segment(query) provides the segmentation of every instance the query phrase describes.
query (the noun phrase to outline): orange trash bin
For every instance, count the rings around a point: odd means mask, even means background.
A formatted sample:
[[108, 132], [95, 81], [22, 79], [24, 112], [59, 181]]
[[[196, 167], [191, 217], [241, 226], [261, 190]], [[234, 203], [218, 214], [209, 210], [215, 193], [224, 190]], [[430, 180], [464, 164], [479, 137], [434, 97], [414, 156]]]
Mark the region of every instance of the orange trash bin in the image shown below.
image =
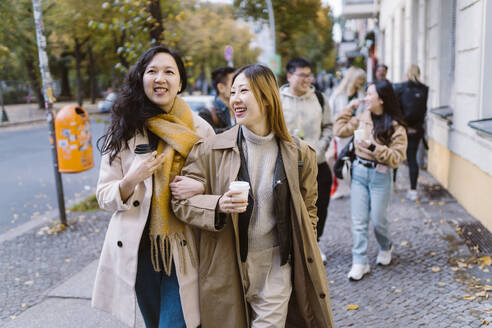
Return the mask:
[[89, 114], [83, 108], [69, 105], [62, 108], [57, 114], [55, 120], [55, 129], [57, 150], [58, 158], [59, 172], [64, 173], [78, 173], [89, 169], [94, 166], [91, 139]]

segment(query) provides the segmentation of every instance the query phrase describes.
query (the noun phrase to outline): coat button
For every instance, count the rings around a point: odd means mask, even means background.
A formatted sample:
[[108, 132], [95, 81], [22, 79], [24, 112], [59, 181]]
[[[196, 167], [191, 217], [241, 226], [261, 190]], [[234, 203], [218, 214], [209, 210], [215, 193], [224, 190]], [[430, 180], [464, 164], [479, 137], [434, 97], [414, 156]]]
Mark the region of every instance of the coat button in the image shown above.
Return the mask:
[[323, 293], [319, 293], [321, 294], [319, 295], [321, 299], [323, 299], [327, 296]]
[[307, 260], [310, 264], [311, 263], [313, 262], [313, 259], [310, 257], [308, 257]]
[[138, 200], [135, 200], [133, 203], [134, 206], [137, 207], [141, 204], [140, 203]]
[[117, 241], [117, 246], [121, 248], [123, 245], [124, 244], [120, 241]]

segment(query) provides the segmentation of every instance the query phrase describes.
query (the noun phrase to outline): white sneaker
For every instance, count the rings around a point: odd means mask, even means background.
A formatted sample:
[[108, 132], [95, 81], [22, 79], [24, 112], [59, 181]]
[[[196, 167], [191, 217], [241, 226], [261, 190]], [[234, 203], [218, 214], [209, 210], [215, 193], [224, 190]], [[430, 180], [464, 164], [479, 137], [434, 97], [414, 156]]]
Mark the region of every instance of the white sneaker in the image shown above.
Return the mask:
[[416, 201], [418, 197], [417, 190], [413, 190], [411, 189], [407, 191], [406, 198], [411, 201]]
[[381, 265], [386, 266], [390, 264], [392, 259], [392, 248], [394, 247], [392, 247], [387, 251], [382, 251], [381, 249], [378, 253], [377, 260], [376, 258], [376, 263]]
[[367, 264], [353, 264], [351, 269], [347, 276], [350, 280], [354, 280], [357, 281], [362, 279], [364, 275], [370, 272], [370, 266]]
[[323, 264], [324, 265], [328, 264], [327, 263], [327, 259], [325, 254], [321, 251], [321, 256]]

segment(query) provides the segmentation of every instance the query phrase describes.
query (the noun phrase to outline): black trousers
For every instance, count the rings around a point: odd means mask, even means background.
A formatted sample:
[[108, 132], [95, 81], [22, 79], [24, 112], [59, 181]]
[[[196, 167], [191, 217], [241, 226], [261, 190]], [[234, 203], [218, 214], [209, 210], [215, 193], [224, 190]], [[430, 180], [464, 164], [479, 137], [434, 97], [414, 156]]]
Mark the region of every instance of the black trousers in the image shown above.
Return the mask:
[[332, 174], [328, 165], [325, 161], [324, 163], [318, 164], [318, 173], [317, 177], [318, 189], [318, 198], [316, 203], [318, 220], [317, 227], [317, 234], [318, 240], [322, 236], [328, 212], [328, 208], [330, 199], [330, 195], [332, 183]]
[[417, 186], [417, 182], [419, 173], [419, 169], [417, 159], [418, 147], [422, 136], [410, 134], [408, 136], [408, 140], [407, 153], [406, 151], [408, 165], [409, 169], [409, 173], [411, 189], [415, 190]]

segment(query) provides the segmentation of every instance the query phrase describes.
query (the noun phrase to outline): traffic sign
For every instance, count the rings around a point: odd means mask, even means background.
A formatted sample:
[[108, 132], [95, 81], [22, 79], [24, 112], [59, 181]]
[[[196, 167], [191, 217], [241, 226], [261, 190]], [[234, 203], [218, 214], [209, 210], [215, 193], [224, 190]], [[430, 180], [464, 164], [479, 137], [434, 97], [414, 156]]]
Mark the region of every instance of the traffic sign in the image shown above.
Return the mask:
[[233, 49], [231, 45], [227, 45], [224, 50], [224, 57], [227, 62], [228, 62], [232, 61], [233, 57]]

